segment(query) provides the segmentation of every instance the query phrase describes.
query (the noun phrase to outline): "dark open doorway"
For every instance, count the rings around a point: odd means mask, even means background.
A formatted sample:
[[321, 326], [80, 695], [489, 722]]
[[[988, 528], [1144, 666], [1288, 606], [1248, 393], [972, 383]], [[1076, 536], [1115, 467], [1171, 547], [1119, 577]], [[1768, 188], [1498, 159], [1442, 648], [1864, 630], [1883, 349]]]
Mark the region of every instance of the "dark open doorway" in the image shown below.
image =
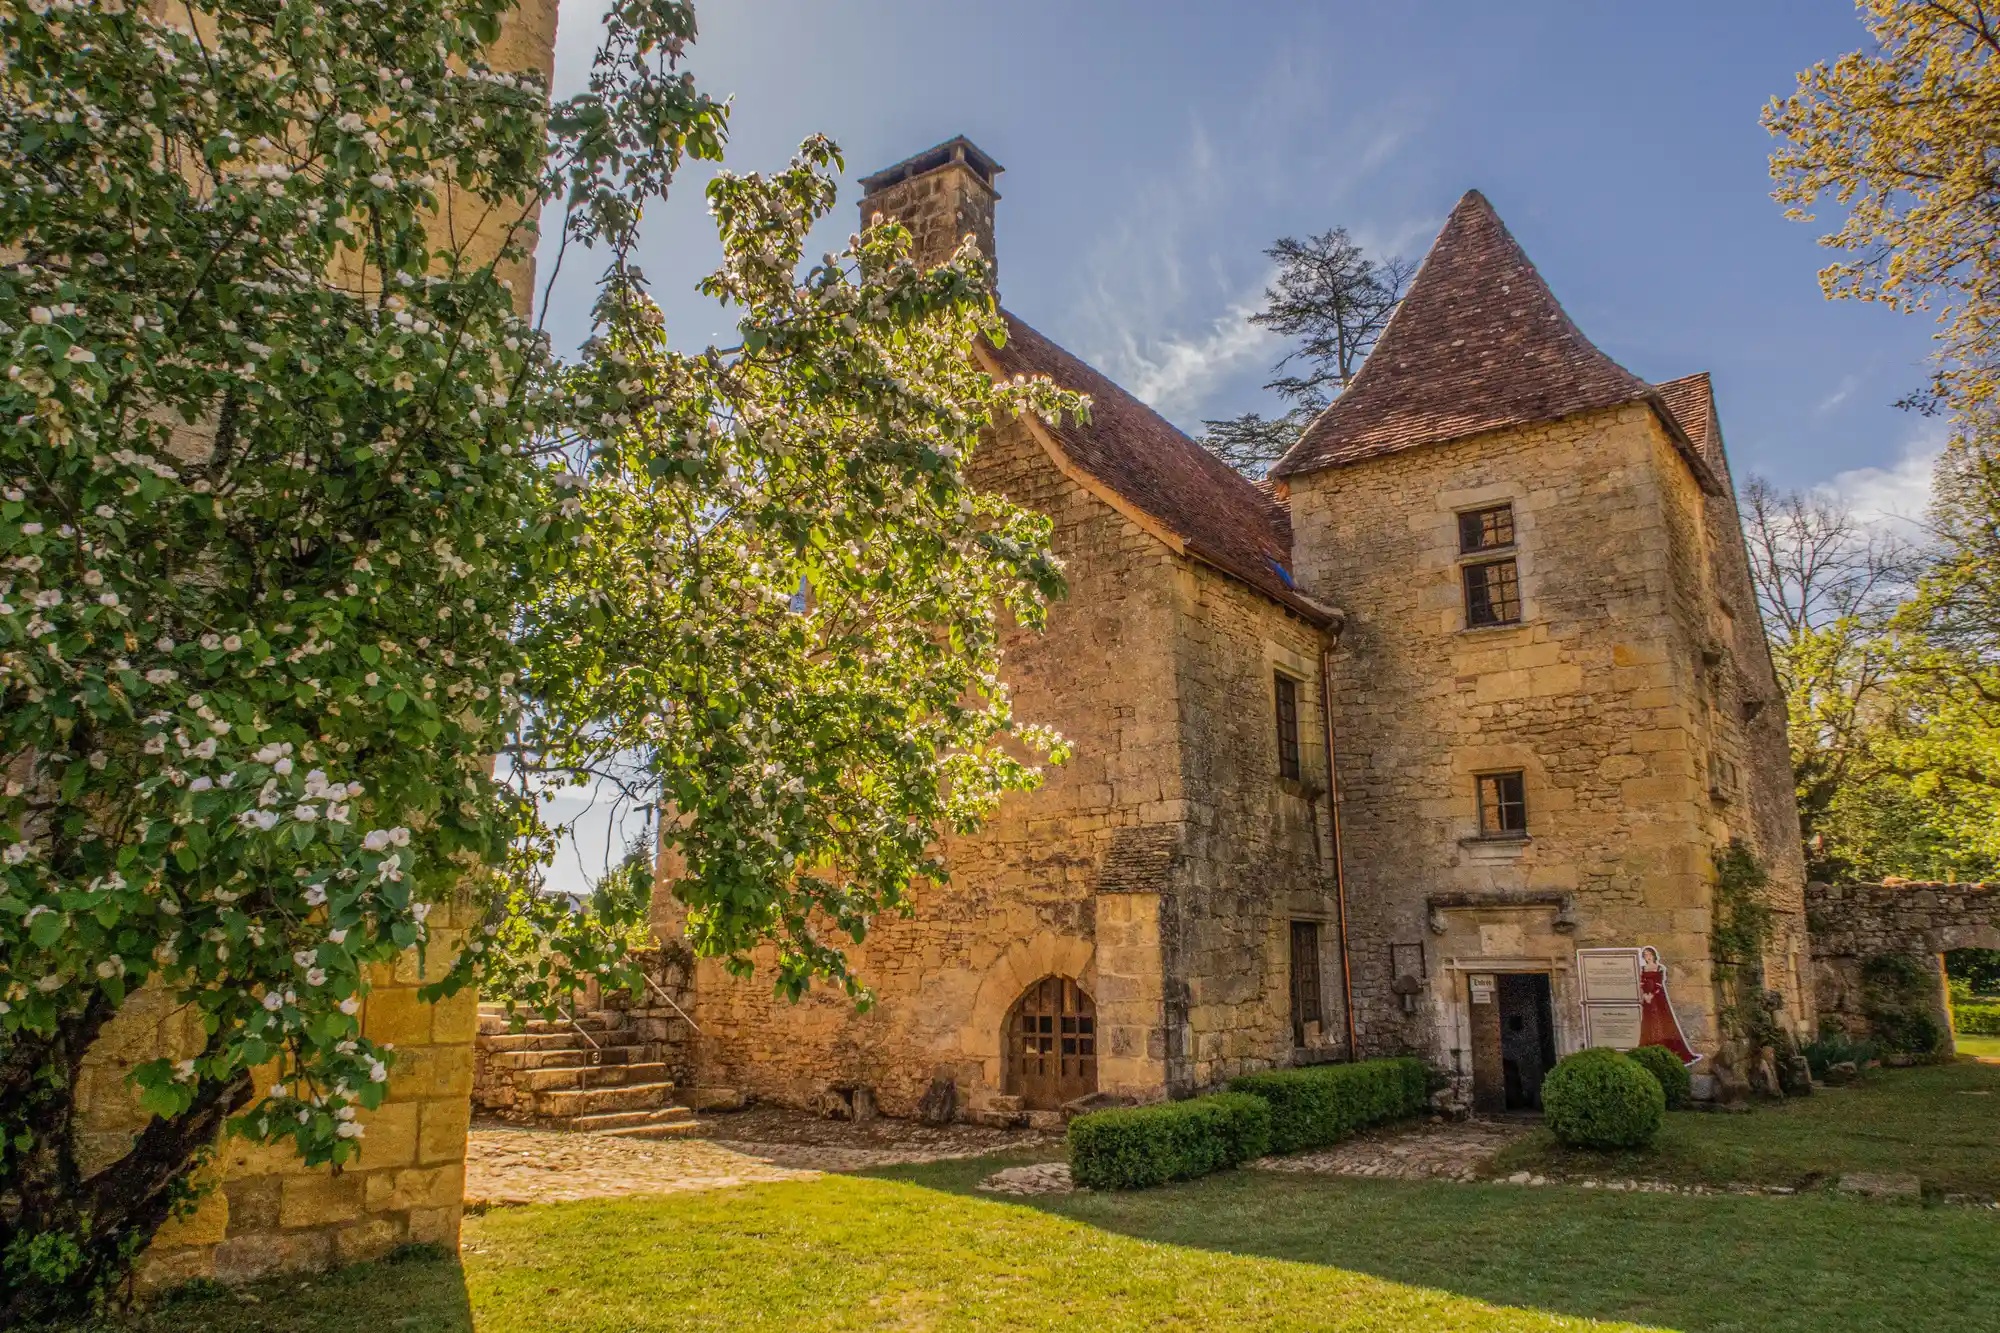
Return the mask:
[[1470, 990], [1473, 1041], [1474, 1109], [1486, 1113], [1540, 1110], [1542, 1080], [1555, 1063], [1555, 1036], [1550, 975], [1546, 973], [1502, 973], [1471, 978]]

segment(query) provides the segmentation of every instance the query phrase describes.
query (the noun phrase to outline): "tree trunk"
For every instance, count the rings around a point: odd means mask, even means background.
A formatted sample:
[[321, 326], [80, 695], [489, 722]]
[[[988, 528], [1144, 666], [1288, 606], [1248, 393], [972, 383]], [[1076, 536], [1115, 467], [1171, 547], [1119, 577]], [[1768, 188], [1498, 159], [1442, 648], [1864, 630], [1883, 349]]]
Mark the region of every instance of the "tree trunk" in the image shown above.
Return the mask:
[[85, 1313], [112, 1291], [188, 1191], [188, 1180], [217, 1140], [227, 1118], [249, 1100], [252, 1085], [246, 1073], [224, 1082], [203, 1082], [188, 1110], [171, 1118], [153, 1117], [122, 1158], [85, 1178], [76, 1155], [76, 1093], [84, 1056], [116, 1011], [100, 993], [82, 1014], [63, 1023], [53, 1037], [16, 1036], [0, 1054], [0, 1121], [8, 1130], [0, 1149], [0, 1328]]

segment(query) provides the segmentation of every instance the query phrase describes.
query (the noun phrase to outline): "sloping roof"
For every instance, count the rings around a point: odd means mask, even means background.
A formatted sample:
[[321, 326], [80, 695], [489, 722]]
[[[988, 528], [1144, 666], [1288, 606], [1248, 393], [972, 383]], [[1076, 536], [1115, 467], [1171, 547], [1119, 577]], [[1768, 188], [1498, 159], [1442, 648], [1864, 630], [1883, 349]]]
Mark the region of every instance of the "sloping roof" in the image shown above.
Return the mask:
[[1598, 350], [1575, 325], [1483, 195], [1474, 189], [1461, 197], [1413, 281], [1408, 293], [1353, 383], [1312, 424], [1272, 473], [1282, 477], [1510, 427], [1556, 420], [1579, 413], [1636, 402], [1652, 403], [1705, 486], [1713, 486], [1701, 459], [1653, 387]]
[[1329, 611], [1299, 594], [1291, 582], [1290, 524], [1270, 498], [1132, 395], [1013, 315], [1004, 311], [1009, 331], [1005, 347], [984, 349], [1003, 375], [1045, 375], [1059, 386], [1091, 396], [1091, 420], [1083, 426], [1068, 418], [1047, 429], [1069, 462], [1176, 536], [1191, 555], [1247, 583], [1317, 623], [1326, 623]]
[[1709, 372], [1698, 372], [1656, 386], [1657, 390], [1703, 459], [1720, 474], [1726, 470], [1719, 433], [1715, 427], [1713, 388]]

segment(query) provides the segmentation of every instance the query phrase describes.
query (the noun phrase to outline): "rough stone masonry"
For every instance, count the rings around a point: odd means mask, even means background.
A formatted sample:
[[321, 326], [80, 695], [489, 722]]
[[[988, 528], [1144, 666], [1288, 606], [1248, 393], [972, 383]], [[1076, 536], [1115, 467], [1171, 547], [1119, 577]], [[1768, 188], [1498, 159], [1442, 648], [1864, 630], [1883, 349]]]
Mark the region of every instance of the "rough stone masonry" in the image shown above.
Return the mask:
[[[913, 916], [881, 922], [853, 960], [879, 998], [865, 1015], [831, 994], [793, 1006], [706, 963], [695, 972], [696, 1063], [703, 1085], [807, 1107], [866, 1090], [888, 1114], [952, 1105], [974, 1118], [1015, 1119], [1081, 1091], [1138, 1100], [1185, 1095], [1250, 1069], [1414, 1051], [1452, 1078], [1456, 1095], [1531, 1101], [1541, 1066], [1583, 1043], [1577, 949], [1652, 947], [1686, 1038], [1708, 1057], [1723, 1046], [1710, 944], [1715, 854], [1740, 841], [1766, 866], [1776, 923], [1764, 968], [1798, 1033], [1811, 1017], [1798, 831], [1777, 684], [1757, 619], [1712, 390], [1705, 374], [1654, 385], [1620, 368], [1581, 335], [1483, 196], [1462, 199], [1362, 374], [1261, 485], [1237, 475], [1131, 395], [1008, 311], [1006, 342], [975, 353], [994, 375], [1044, 374], [1093, 398], [1090, 423], [1014, 421], [992, 431], [973, 463], [976, 480], [1050, 516], [1071, 587], [1043, 635], [1010, 637], [1004, 666], [1020, 716], [1056, 725], [1076, 749], [1040, 790], [1008, 799], [984, 832], [949, 842], [952, 883], [919, 894]], [[999, 164], [961, 137], [863, 180], [862, 224], [881, 214], [910, 228], [920, 263], [941, 263], [967, 238], [993, 257]], [[670, 939], [679, 927], [666, 902], [656, 925]]]

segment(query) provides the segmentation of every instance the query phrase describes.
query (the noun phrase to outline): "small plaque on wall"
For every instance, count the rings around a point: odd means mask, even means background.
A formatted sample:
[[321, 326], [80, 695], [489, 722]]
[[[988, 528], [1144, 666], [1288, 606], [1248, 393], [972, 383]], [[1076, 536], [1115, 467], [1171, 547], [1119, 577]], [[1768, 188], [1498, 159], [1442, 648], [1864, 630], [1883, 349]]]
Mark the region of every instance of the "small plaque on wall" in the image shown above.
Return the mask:
[[1642, 1044], [1643, 1010], [1638, 1003], [1600, 1003], [1583, 1006], [1586, 1045], [1624, 1051], [1633, 1050]]
[[1495, 977], [1491, 974], [1474, 974], [1469, 977], [1470, 1002], [1475, 1005], [1485, 1005], [1493, 1003], [1495, 990]]

